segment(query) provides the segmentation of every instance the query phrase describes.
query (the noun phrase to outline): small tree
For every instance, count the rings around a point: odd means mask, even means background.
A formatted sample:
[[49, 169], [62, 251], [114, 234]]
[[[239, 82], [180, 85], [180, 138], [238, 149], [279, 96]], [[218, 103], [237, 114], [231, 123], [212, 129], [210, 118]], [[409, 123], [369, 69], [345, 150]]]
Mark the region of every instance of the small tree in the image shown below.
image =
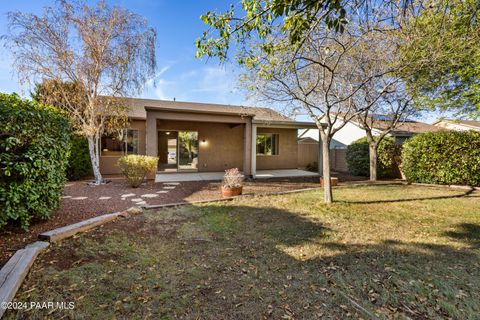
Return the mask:
[[[401, 11], [396, 3], [388, 1], [386, 3], [372, 1], [356, 2], [296, 1], [251, 1], [243, 0], [242, 7], [243, 17], [237, 15], [233, 5], [230, 11], [220, 14], [209, 12], [201, 18], [210, 27], [197, 42], [197, 56], [219, 57], [220, 61], [225, 61], [231, 43], [237, 44], [237, 61], [248, 69], [247, 76], [243, 79], [249, 89], [257, 95], [277, 104], [288, 104], [293, 110], [303, 108], [316, 124], [322, 137], [323, 171], [325, 184], [324, 199], [327, 204], [333, 201], [330, 181], [329, 144], [333, 136], [343, 125], [338, 120], [340, 114], [344, 114], [345, 124], [362, 111], [354, 109], [354, 100], [358, 90], [375, 78], [389, 73], [388, 67], [382, 70], [373, 69], [367, 75], [359, 73], [359, 68], [352, 62], [353, 56], [366, 53], [367, 46], [362, 44], [369, 35], [398, 27], [398, 23], [391, 18]], [[366, 59], [373, 59], [372, 65], [383, 65], [381, 51], [377, 54], [364, 55]], [[381, 89], [378, 94], [383, 94]]]
[[14, 65], [22, 82], [41, 83], [44, 101], [55, 105], [65, 111], [77, 133], [87, 138], [92, 166], [96, 184], [101, 184], [102, 178], [99, 168], [100, 148], [100, 138], [105, 133], [111, 133], [122, 129], [125, 125], [127, 107], [121, 98], [139, 92], [149, 78], [153, 77], [156, 65], [155, 56], [156, 32], [150, 28], [144, 18], [120, 7], [110, 7], [102, 0], [92, 7], [82, 1], [58, 0], [55, 7], [47, 7], [41, 16], [16, 12], [8, 13], [9, 34], [3, 37], [14, 55]]
[[[357, 114], [355, 118], [358, 124], [364, 129], [369, 147], [369, 169], [371, 181], [376, 181], [378, 174], [378, 148], [382, 141], [396, 128], [407, 121], [409, 117], [420, 112], [413, 104], [411, 99], [400, 81], [398, 81], [390, 86], [388, 90], [370, 107]], [[372, 99], [372, 93], [366, 87], [359, 91], [363, 94], [363, 99], [366, 99], [367, 103]]]

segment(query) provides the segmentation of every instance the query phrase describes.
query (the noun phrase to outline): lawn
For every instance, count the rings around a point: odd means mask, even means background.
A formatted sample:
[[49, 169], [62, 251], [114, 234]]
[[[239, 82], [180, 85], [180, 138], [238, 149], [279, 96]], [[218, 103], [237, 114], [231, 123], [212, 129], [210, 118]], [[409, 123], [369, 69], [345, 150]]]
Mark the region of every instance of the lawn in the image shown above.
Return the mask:
[[322, 203], [321, 190], [289, 195], [247, 198], [230, 202], [147, 211], [142, 215], [109, 224], [99, 229], [55, 245], [38, 259], [15, 301], [75, 301], [75, 310], [10, 311], [5, 315], [7, 319], [25, 316], [29, 318], [102, 318], [262, 319], [368, 318], [429, 319], [441, 318], [472, 319], [480, 315], [480, 192], [411, 186], [340, 187], [334, 190], [335, 204], [328, 206]]

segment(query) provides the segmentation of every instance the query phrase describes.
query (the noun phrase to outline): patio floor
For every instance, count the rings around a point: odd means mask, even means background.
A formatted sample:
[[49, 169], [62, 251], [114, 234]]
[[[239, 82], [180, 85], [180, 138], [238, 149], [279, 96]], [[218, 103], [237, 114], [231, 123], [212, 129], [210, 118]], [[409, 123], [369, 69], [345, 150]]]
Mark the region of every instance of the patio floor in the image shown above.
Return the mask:
[[[196, 172], [194, 173], [191, 172], [187, 173], [159, 173], [156, 175], [155, 182], [171, 182], [194, 181], [209, 181], [222, 180], [223, 178], [224, 172]], [[278, 178], [293, 177], [299, 177], [318, 176], [318, 173], [297, 169], [282, 169], [280, 170], [257, 170], [256, 179]]]

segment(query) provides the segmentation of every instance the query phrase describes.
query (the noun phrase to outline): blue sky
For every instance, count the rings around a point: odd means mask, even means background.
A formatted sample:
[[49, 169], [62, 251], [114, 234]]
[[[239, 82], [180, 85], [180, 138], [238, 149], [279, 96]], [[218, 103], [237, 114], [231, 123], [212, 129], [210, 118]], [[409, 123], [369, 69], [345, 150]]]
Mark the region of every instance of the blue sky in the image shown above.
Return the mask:
[[[122, 0], [106, 2], [120, 5], [147, 18], [151, 26], [155, 28], [158, 34], [156, 49], [158, 69], [156, 80], [157, 87], [149, 85], [140, 96], [146, 98], [172, 100], [175, 96], [176, 100], [232, 104], [246, 104], [244, 97], [236, 89], [236, 77], [232, 65], [220, 66], [217, 61], [208, 61], [195, 59], [195, 39], [199, 37], [205, 28], [199, 17], [208, 10], [216, 9], [223, 10], [228, 8], [229, 1], [221, 0], [196, 1], [192, 0], [175, 1], [168, 0]], [[0, 8], [0, 34], [5, 34], [7, 26], [6, 12], [18, 10], [31, 13], [40, 14], [43, 7], [53, 5], [55, 0], [17, 0], [15, 1], [1, 1]], [[30, 87], [19, 85], [17, 79], [12, 75], [11, 60], [5, 48], [0, 47], [0, 92], [17, 92], [24, 96], [28, 96]]]
[[[156, 88], [149, 84], [139, 96], [145, 98], [187, 101], [204, 102], [239, 105], [251, 105], [255, 103], [247, 100], [237, 89], [237, 77], [234, 66], [228, 64], [221, 66], [215, 60], [206, 61], [195, 58], [195, 39], [199, 37], [206, 28], [199, 18], [201, 14], [211, 10], [218, 10], [223, 11], [227, 9], [231, 0], [185, 0], [181, 1], [169, 0], [107, 0], [107, 3], [120, 5], [147, 18], [151, 26], [156, 29], [158, 36], [156, 47], [158, 69], [156, 79]], [[0, 35], [6, 34], [7, 24], [6, 16], [7, 12], [17, 10], [30, 13], [41, 14], [43, 7], [54, 5], [55, 0], [20, 0], [12, 1], [2, 0], [0, 4]], [[25, 85], [20, 85], [12, 73], [11, 58], [5, 48], [0, 46], [0, 92], [16, 92], [28, 98], [30, 88]], [[423, 121], [430, 122], [438, 118], [439, 114], [428, 114], [423, 117]], [[297, 120], [308, 120], [307, 116], [298, 116]], [[87, 0], [93, 4], [97, 0]]]

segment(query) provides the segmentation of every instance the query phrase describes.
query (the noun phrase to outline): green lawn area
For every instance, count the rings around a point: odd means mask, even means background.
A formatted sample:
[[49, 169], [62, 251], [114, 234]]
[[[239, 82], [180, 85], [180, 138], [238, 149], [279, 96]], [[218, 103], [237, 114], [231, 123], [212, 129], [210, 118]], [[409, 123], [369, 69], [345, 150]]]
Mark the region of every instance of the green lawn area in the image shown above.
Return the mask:
[[474, 319], [480, 316], [480, 192], [411, 186], [372, 186], [334, 189], [335, 204], [329, 206], [322, 203], [322, 191], [276, 196], [247, 198], [227, 203], [216, 203], [170, 209], [147, 211], [142, 215], [112, 223], [101, 228], [55, 245], [38, 259], [15, 301], [75, 301], [75, 310], [7, 312], [6, 318], [35, 317], [102, 319], [106, 318], [199, 319], [274, 319], [357, 318], [434, 319], [439, 318]]

